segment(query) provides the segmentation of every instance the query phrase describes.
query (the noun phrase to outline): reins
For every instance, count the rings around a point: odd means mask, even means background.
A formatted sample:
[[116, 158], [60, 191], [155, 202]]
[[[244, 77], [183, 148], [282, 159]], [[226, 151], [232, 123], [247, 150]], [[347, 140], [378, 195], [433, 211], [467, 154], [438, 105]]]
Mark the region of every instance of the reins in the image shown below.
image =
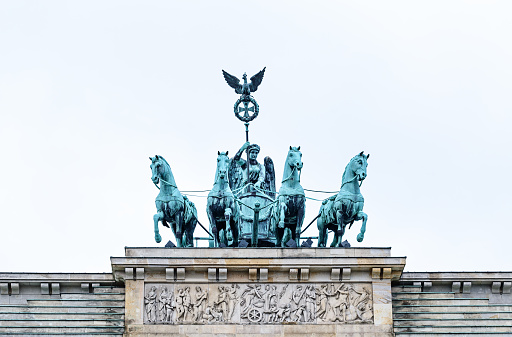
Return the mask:
[[[345, 182], [343, 182], [340, 188], [341, 189], [344, 185], [352, 182], [356, 179], [357, 179], [359, 175], [356, 174], [353, 178]], [[359, 185], [359, 187], [362, 185], [363, 181], [362, 179]]]
[[[294, 177], [292, 177], [294, 172], [297, 168], [298, 167], [294, 166], [293, 165], [292, 170], [290, 174], [287, 178], [282, 181], [282, 183], [283, 183], [287, 181], [292, 179]], [[299, 170], [299, 177], [298, 182], [300, 182], [300, 178], [301, 170]]]
[[[159, 178], [160, 181], [172, 187], [173, 187], [177, 188], [178, 187], [165, 180], [161, 178]], [[154, 183], [156, 187], [160, 190], [160, 188], [157, 183]]]

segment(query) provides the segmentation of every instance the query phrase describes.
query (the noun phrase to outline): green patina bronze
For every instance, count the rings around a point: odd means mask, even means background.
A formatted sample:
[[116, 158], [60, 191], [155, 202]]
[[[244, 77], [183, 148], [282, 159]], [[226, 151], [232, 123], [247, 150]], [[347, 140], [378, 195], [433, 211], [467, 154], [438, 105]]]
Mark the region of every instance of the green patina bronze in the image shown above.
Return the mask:
[[282, 183], [276, 205], [274, 206], [272, 218], [271, 229], [276, 238], [276, 246], [285, 247], [287, 242], [291, 239], [295, 240], [297, 246], [300, 246], [300, 235], [305, 213], [305, 194], [300, 182], [300, 173], [303, 167], [302, 158], [302, 154], [299, 147], [290, 147], [286, 159]]
[[148, 157], [151, 161], [152, 179], [153, 183], [158, 187], [160, 191], [155, 200], [157, 212], [154, 216], [154, 224], [155, 242], [160, 243], [162, 239], [159, 233], [158, 224], [160, 221], [165, 226], [171, 228], [175, 236], [178, 247], [193, 247], [193, 235], [197, 222], [197, 212], [194, 204], [186, 197], [181, 194], [176, 185], [170, 166], [162, 156]]
[[[259, 145], [246, 142], [237, 152], [230, 162], [229, 176], [229, 180], [232, 191], [236, 194], [240, 210], [240, 238], [250, 242], [258, 241], [258, 246], [272, 246], [275, 239], [270, 229], [271, 205], [275, 197], [275, 173], [273, 161], [270, 157], [265, 157], [264, 164], [259, 163], [257, 159], [260, 149]], [[255, 212], [256, 204], [260, 204], [260, 210], [257, 219], [257, 225], [255, 225]], [[248, 151], [248, 160], [243, 159], [242, 155], [244, 151]], [[257, 236], [257, 240], [253, 240], [253, 234]], [[257, 233], [254, 233], [254, 228], [257, 228]]]
[[357, 241], [362, 242], [364, 238], [364, 234], [366, 230], [367, 214], [363, 212], [364, 199], [360, 191], [360, 186], [367, 175], [367, 161], [370, 154], [366, 155], [362, 152], [352, 158], [346, 167], [342, 177], [342, 185], [338, 194], [324, 201], [320, 209], [317, 224], [319, 231], [318, 247], [325, 247], [327, 240], [327, 229], [332, 230], [335, 235], [330, 247], [342, 247], [342, 239], [347, 225], [351, 227], [354, 221], [362, 220], [363, 222], [360, 232], [357, 236]]
[[[274, 163], [270, 157], [266, 156], [262, 165], [257, 159], [261, 146], [249, 143], [249, 123], [258, 116], [259, 107], [256, 101], [251, 95], [261, 83], [265, 72], [264, 68], [248, 80], [244, 72], [242, 84], [239, 79], [223, 70], [223, 75], [226, 81], [240, 96], [234, 107], [235, 116], [245, 124], [246, 141], [230, 160], [227, 152], [218, 152], [217, 165], [214, 184], [208, 195], [207, 204], [207, 213], [210, 224], [210, 247], [238, 247], [241, 239], [251, 243], [251, 247], [300, 246], [300, 236], [305, 214], [305, 194], [299, 180], [303, 165], [300, 147], [290, 147], [286, 159], [282, 182], [278, 194], [276, 191]], [[366, 229], [367, 216], [363, 211], [364, 199], [360, 191], [360, 184], [366, 177], [368, 155], [362, 152], [351, 159], [346, 167], [342, 179], [342, 185], [338, 194], [323, 201], [318, 214], [309, 224], [304, 231], [316, 220], [319, 231], [318, 247], [326, 247], [328, 229], [334, 232], [334, 239], [330, 247], [343, 247], [342, 239], [347, 225], [351, 227], [354, 221], [363, 220], [357, 240], [362, 243]], [[181, 194], [176, 186], [169, 164], [160, 156], [151, 157], [152, 179], [156, 186], [160, 183], [160, 192], [156, 199], [157, 214], [154, 215], [154, 229], [156, 242], [161, 242], [158, 226], [158, 222], [172, 229], [175, 234], [178, 247], [193, 247], [193, 233], [197, 223], [208, 232], [197, 220], [197, 212], [193, 203]], [[248, 159], [241, 158], [245, 151]]]
[[232, 246], [238, 247], [239, 228], [238, 224], [239, 220], [239, 207], [235, 202], [235, 198], [230, 187], [228, 175], [228, 170], [230, 165], [230, 161], [228, 157], [228, 152], [218, 152], [217, 165], [214, 186], [208, 195], [207, 204], [207, 212], [210, 224], [210, 230], [214, 236], [214, 247], [228, 247], [228, 237], [233, 242]]

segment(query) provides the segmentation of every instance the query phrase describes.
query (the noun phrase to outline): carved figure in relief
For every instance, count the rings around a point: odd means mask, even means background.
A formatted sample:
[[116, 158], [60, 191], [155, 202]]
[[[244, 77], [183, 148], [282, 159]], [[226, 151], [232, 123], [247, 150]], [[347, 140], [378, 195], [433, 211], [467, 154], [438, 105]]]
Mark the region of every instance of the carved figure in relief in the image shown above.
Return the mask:
[[192, 302], [190, 292], [190, 287], [185, 287], [184, 291], [183, 292], [183, 299], [184, 313], [183, 320], [186, 321], [190, 320], [190, 316], [192, 315]]
[[313, 322], [315, 319], [315, 310], [316, 294], [315, 289], [313, 285], [309, 285], [307, 286], [306, 287], [305, 293], [306, 311], [306, 322]]
[[242, 300], [240, 304], [242, 308], [240, 317], [248, 319], [251, 323], [256, 323], [261, 321], [263, 317], [263, 309], [265, 302], [264, 296], [266, 292], [261, 292], [261, 285], [246, 285], [247, 288], [244, 291], [241, 296]]
[[327, 286], [326, 284], [322, 284], [319, 288], [316, 289], [317, 295], [317, 303], [316, 317], [322, 319], [322, 321], [325, 317], [327, 310]]
[[166, 313], [165, 317], [164, 322], [171, 322], [172, 320], [172, 316], [174, 312], [175, 307], [173, 304], [173, 294], [171, 293], [169, 293], [169, 295], [166, 300], [165, 303], [165, 307]]
[[166, 304], [170, 295], [168, 291], [167, 287], [163, 286], [161, 287], [160, 288], [160, 293], [158, 296], [158, 320], [164, 322], [168, 322], [167, 317], [167, 311]]
[[325, 322], [337, 322], [364, 321], [362, 322], [370, 321], [373, 316], [370, 290], [366, 287], [362, 287], [358, 288], [354, 285], [341, 283], [339, 286], [323, 284], [316, 288], [317, 305], [316, 318]]
[[275, 321], [278, 322], [290, 322], [291, 320], [291, 305], [288, 303], [287, 303], [280, 306], [276, 314], [276, 318]]
[[354, 320], [359, 319], [363, 321], [371, 320], [373, 316], [372, 309], [372, 305], [370, 299], [370, 293], [367, 288], [363, 287], [361, 292], [359, 292], [352, 287], [349, 287], [349, 301], [350, 305], [347, 320]]
[[291, 299], [292, 301], [292, 313], [291, 317], [293, 322], [306, 322], [306, 306], [304, 296], [306, 289], [305, 287], [304, 291], [302, 285], [297, 285], [295, 289], [292, 293]]
[[154, 286], [152, 286], [149, 291], [146, 295], [144, 299], [146, 313], [147, 321], [152, 323], [156, 322], [156, 313], [157, 305], [156, 307], [157, 292], [156, 294], [157, 288]]
[[185, 312], [185, 308], [183, 304], [183, 297], [184, 289], [178, 289], [176, 297], [176, 321], [181, 322], [183, 321]]
[[263, 322], [267, 323], [275, 321], [275, 317], [278, 310], [277, 306], [278, 298], [277, 289], [275, 285], [266, 285], [266, 291], [264, 297], [264, 301]]
[[218, 322], [222, 321], [222, 313], [217, 312], [215, 309], [209, 306], [209, 307], [206, 308], [205, 313], [203, 316], [204, 320], [205, 319], [210, 323], [214, 321]]
[[342, 284], [334, 291], [334, 284], [331, 284], [331, 288], [330, 295], [328, 298], [328, 305], [332, 312], [333, 316], [329, 319], [334, 322], [334, 321], [338, 321], [345, 322], [346, 320], [346, 311], [349, 305], [348, 298], [349, 293], [345, 289], [344, 283]]
[[229, 300], [228, 305], [228, 316], [226, 320], [231, 321], [232, 318], [235, 310], [235, 307], [237, 303], [239, 298], [237, 294], [237, 290], [241, 287], [237, 284], [232, 284], [230, 288], [226, 287], [225, 288], [227, 291]]
[[219, 293], [217, 299], [214, 303], [214, 307], [217, 311], [217, 312], [221, 313], [221, 321], [225, 321], [228, 318], [229, 314], [229, 302], [230, 300], [228, 291], [224, 286], [220, 286], [218, 287]]
[[202, 321], [206, 309], [208, 297], [208, 295], [207, 291], [203, 291], [201, 287], [200, 286], [196, 286], [196, 302], [193, 306], [193, 311], [192, 320], [198, 322]]

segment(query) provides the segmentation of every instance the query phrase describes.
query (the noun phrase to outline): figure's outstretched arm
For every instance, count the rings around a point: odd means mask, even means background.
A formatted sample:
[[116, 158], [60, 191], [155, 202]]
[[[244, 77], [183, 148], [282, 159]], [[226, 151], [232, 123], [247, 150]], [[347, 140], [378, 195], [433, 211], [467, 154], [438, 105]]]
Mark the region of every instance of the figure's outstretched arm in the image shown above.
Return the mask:
[[[249, 147], [250, 143], [251, 142], [247, 142], [243, 144], [243, 145], [238, 151], [233, 158], [233, 160], [236, 160], [237, 162], [242, 161], [244, 164], [245, 162], [245, 160], [241, 158], [242, 155], [245, 150]], [[242, 164], [241, 162], [240, 164]]]

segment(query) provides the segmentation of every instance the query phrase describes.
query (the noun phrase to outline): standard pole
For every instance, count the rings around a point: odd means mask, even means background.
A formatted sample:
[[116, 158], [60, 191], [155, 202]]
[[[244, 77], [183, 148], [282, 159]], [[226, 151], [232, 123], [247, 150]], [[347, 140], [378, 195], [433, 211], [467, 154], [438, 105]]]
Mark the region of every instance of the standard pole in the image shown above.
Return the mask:
[[[249, 167], [250, 169], [249, 156], [249, 149], [246, 150], [247, 154], [247, 159], [246, 163], [247, 169], [247, 182], [249, 185], [250, 181], [250, 172]], [[244, 123], [246, 130], [245, 129], [246, 135], [246, 142], [250, 141], [249, 140], [249, 123], [247, 122], [245, 123]], [[248, 191], [249, 191], [248, 187], [247, 190]]]
[[251, 246], [253, 247], [257, 247], [258, 243], [258, 234], [259, 220], [260, 204], [255, 202], [254, 209], [253, 229], [251, 241]]

